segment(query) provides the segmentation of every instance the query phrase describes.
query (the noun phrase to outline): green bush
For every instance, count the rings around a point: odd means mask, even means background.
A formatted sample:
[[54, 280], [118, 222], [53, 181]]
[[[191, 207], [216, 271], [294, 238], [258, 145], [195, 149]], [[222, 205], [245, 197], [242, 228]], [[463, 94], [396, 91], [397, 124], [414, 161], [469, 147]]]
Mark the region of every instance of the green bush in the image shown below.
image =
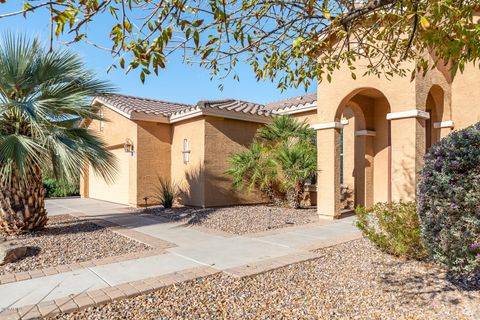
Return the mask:
[[368, 209], [359, 207], [356, 211], [357, 217], [357, 227], [362, 231], [365, 236], [383, 250], [393, 255], [401, 257], [416, 259], [424, 259], [427, 255], [421, 236], [418, 217], [416, 210], [416, 204], [413, 202], [394, 202], [390, 203], [379, 203]]
[[425, 157], [425, 163], [418, 188], [418, 212], [420, 219], [422, 234], [426, 246], [432, 258], [457, 273], [473, 273], [480, 272], [480, 123], [462, 130], [454, 132], [433, 146]]
[[54, 197], [61, 197], [76, 196], [80, 195], [79, 184], [71, 184], [59, 183], [54, 179], [48, 178], [43, 180], [43, 185], [46, 191], [45, 197], [49, 198]]
[[159, 177], [158, 180], [158, 184], [156, 188], [156, 197], [160, 202], [161, 205], [165, 208], [172, 208], [174, 202], [178, 195], [178, 190], [179, 190], [176, 184], [171, 181], [170, 180]]
[[299, 208], [305, 185], [317, 172], [317, 150], [314, 142], [315, 132], [305, 121], [301, 122], [289, 116], [278, 116], [269, 124], [258, 129], [254, 141], [248, 149], [231, 155], [229, 159], [229, 169], [225, 172], [232, 177], [232, 185], [235, 190], [259, 191], [275, 205], [287, 205], [292, 208]]

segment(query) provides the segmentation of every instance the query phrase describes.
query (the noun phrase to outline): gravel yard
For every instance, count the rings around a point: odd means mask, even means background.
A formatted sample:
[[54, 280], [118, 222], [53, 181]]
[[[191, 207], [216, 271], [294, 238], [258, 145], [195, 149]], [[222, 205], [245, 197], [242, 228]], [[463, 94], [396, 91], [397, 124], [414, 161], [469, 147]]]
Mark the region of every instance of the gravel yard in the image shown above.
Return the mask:
[[479, 313], [480, 290], [463, 290], [447, 281], [444, 272], [426, 263], [400, 260], [379, 251], [364, 239], [317, 251], [323, 255], [315, 260], [296, 264], [266, 273], [243, 279], [236, 279], [222, 274], [165, 288], [152, 293], [114, 302], [100, 307], [93, 307], [76, 313], [58, 315], [55, 319], [257, 319], [474, 319]]
[[315, 208], [303, 209], [292, 209], [261, 205], [254, 206], [243, 206], [201, 209], [195, 208], [181, 208], [165, 209], [161, 207], [147, 209], [141, 212], [164, 217], [173, 221], [183, 221], [192, 226], [198, 226], [240, 235], [243, 234], [253, 233], [292, 226], [306, 224], [318, 221], [318, 216]]
[[150, 247], [117, 234], [92, 222], [79, 220], [68, 215], [50, 217], [47, 226], [44, 230], [15, 237], [7, 237], [7, 240], [14, 240], [19, 243], [32, 247], [32, 254], [22, 260], [4, 265], [0, 267], [0, 275], [27, 271], [61, 265], [76, 263], [134, 252], [149, 250]]

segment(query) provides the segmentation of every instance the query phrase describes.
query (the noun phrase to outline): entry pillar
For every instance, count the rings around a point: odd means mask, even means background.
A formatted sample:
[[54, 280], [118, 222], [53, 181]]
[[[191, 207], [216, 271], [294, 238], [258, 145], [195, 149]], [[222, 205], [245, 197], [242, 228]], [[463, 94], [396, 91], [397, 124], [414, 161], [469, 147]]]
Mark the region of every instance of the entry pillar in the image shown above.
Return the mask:
[[376, 136], [376, 132], [372, 130], [358, 130], [355, 134], [358, 140], [358, 144], [359, 149], [358, 156], [358, 161], [355, 179], [358, 179], [358, 200], [356, 204], [367, 208], [373, 206], [374, 174], [373, 176], [374, 164], [374, 137]]
[[317, 211], [320, 217], [331, 219], [339, 218], [341, 214], [340, 193], [340, 129], [344, 126], [339, 122], [333, 122], [329, 123], [319, 124], [311, 126], [317, 131], [317, 205]]
[[416, 196], [416, 186], [419, 179], [419, 173], [423, 165], [423, 159], [426, 147], [426, 139], [425, 120], [430, 118], [429, 113], [416, 109], [407, 111], [387, 114], [387, 118], [390, 122], [391, 146], [390, 168], [391, 182], [391, 201], [406, 201], [415, 200]]

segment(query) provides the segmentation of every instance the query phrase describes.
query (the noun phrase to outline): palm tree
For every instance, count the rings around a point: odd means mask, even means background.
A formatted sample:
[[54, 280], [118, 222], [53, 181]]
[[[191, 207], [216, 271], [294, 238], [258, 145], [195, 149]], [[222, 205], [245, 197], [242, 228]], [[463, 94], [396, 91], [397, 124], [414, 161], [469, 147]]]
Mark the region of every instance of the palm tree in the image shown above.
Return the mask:
[[266, 150], [262, 144], [253, 142], [247, 150], [232, 155], [229, 159], [230, 167], [226, 172], [228, 174], [232, 177], [232, 185], [234, 190], [239, 190], [246, 189], [250, 192], [257, 190], [261, 192], [272, 202], [278, 205], [282, 196], [277, 180], [277, 166], [274, 159], [270, 158], [266, 152]]
[[316, 147], [309, 142], [301, 141], [293, 144], [284, 143], [277, 148], [275, 154], [276, 161], [280, 167], [282, 185], [286, 193], [288, 205], [292, 208], [300, 208], [301, 197], [304, 192], [304, 188], [306, 181], [317, 171]]
[[301, 122], [287, 115], [274, 117], [272, 123], [260, 128], [257, 133], [257, 139], [266, 144], [273, 144], [286, 142], [290, 140], [296, 140], [313, 141], [315, 138], [315, 131], [310, 128], [306, 121]]
[[47, 213], [44, 206], [44, 192], [42, 177], [44, 172], [54, 176], [58, 181], [72, 182], [90, 166], [101, 176], [108, 181], [112, 181], [116, 172], [116, 162], [112, 153], [107, 150], [104, 142], [79, 125], [84, 119], [99, 119], [95, 109], [89, 103], [89, 97], [110, 92], [112, 88], [108, 83], [97, 80], [94, 73], [84, 67], [82, 60], [76, 55], [66, 50], [62, 50], [49, 52], [42, 47], [37, 39], [31, 40], [21, 36], [6, 35], [0, 45], [0, 231], [9, 234], [14, 234], [43, 228], [47, 222]]
[[245, 189], [262, 191], [276, 205], [283, 204], [286, 196], [288, 205], [293, 208], [299, 208], [305, 182], [316, 173], [316, 146], [313, 142], [316, 133], [304, 122], [300, 122], [288, 116], [275, 117], [272, 123], [259, 129], [254, 141], [248, 150], [233, 154], [230, 158], [230, 168], [226, 173], [232, 176], [234, 189], [238, 190]]

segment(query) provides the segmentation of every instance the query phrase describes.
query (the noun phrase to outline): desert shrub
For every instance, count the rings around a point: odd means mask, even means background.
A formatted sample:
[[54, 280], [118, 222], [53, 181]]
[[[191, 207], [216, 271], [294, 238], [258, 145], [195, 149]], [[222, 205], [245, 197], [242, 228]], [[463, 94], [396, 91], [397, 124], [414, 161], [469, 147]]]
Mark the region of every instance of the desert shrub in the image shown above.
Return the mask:
[[418, 217], [416, 210], [416, 204], [413, 202], [394, 202], [390, 203], [379, 203], [368, 209], [360, 207], [356, 209], [357, 219], [357, 226], [367, 238], [384, 251], [396, 256], [417, 259], [424, 259], [427, 255], [421, 236]]
[[156, 198], [159, 200], [161, 205], [165, 208], [172, 208], [174, 202], [178, 195], [179, 191], [177, 184], [168, 179], [166, 179], [159, 177], [158, 180], [158, 184], [156, 187]]
[[61, 183], [56, 180], [51, 178], [43, 179], [43, 185], [45, 189], [45, 197], [49, 198], [52, 197], [59, 197], [78, 196], [80, 193], [79, 184], [75, 183]]
[[480, 271], [480, 123], [462, 130], [454, 132], [434, 145], [426, 155], [424, 167], [421, 173], [421, 178], [418, 188], [418, 212], [420, 219], [422, 234], [426, 246], [432, 258], [436, 261], [444, 265], [454, 272], [465, 273], [475, 273]]

